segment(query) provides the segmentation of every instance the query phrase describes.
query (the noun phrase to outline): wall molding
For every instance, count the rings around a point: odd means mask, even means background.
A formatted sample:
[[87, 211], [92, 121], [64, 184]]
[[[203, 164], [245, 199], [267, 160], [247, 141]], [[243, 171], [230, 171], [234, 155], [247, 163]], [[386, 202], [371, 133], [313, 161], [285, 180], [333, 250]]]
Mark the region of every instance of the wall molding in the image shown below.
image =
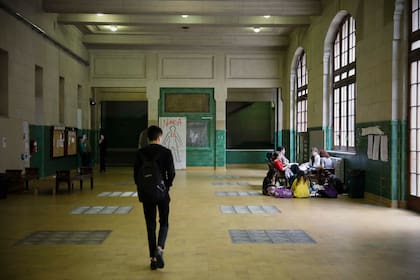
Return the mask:
[[213, 55], [187, 54], [163, 54], [159, 56], [159, 79], [214, 79], [215, 73], [214, 60], [215, 60]]
[[97, 53], [93, 54], [91, 71], [92, 79], [101, 79], [105, 78], [110, 79], [146, 79], [146, 58], [145, 54], [137, 53], [113, 53], [103, 54]]
[[226, 55], [226, 79], [280, 79], [281, 75], [281, 65], [279, 56], [273, 55]]

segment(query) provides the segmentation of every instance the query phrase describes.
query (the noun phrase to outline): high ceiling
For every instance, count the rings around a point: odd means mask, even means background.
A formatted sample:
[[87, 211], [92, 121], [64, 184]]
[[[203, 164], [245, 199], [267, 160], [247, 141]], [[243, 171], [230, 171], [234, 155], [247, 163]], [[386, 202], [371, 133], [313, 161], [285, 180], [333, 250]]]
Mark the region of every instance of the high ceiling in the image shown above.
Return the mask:
[[[289, 40], [288, 36], [293, 29], [310, 24], [310, 16], [321, 15], [321, 0], [187, 0], [183, 1], [175, 0], [43, 0], [44, 11], [58, 14], [58, 24], [75, 26], [84, 34], [83, 40], [88, 48], [184, 48], [230, 48], [253, 49], [280, 49], [287, 47]], [[259, 28], [261, 32], [255, 33], [254, 28]]]

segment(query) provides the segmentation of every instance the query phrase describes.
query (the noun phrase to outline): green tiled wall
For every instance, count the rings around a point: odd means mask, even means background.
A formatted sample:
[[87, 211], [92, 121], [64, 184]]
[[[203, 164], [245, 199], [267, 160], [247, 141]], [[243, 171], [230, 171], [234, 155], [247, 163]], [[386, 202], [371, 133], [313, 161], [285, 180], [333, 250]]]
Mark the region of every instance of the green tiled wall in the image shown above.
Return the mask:
[[221, 167], [225, 166], [226, 164], [226, 131], [224, 130], [216, 130], [216, 149], [215, 153], [216, 161], [216, 166]]
[[[330, 152], [331, 156], [336, 156], [345, 159], [345, 172], [346, 176], [345, 180], [349, 180], [350, 172], [354, 169], [365, 170], [365, 191], [391, 200], [405, 200], [407, 193], [406, 187], [407, 181], [406, 174], [407, 170], [406, 153], [407, 155], [406, 138], [407, 125], [406, 122], [400, 122], [382, 121], [384, 122], [364, 123], [356, 124], [356, 154], [351, 154], [334, 152]], [[388, 152], [389, 160], [385, 162], [378, 160], [372, 160], [367, 158], [368, 136], [361, 136], [361, 129], [366, 127], [377, 126], [388, 136]], [[294, 159], [294, 150], [290, 141], [290, 130], [283, 130], [283, 137], [284, 144], [288, 150], [291, 161]], [[331, 128], [326, 128], [327, 142], [327, 146], [332, 146], [331, 137]], [[307, 129], [311, 131], [321, 130], [321, 127]], [[392, 152], [393, 144], [395, 148]]]
[[[399, 143], [405, 142], [405, 123], [386, 121], [385, 122], [363, 123], [356, 125], [356, 155], [349, 155], [330, 153], [346, 159], [346, 174], [348, 179], [349, 172], [353, 169], [360, 169], [365, 171], [365, 191], [391, 200], [405, 200], [406, 192], [406, 184], [405, 173], [406, 168], [405, 145], [399, 145]], [[377, 126], [388, 136], [388, 161], [372, 160], [367, 158], [368, 136], [361, 136], [361, 129], [366, 127]], [[393, 144], [395, 148], [392, 150]]]
[[249, 151], [243, 150], [228, 150], [226, 153], [226, 163], [229, 164], [262, 164], [266, 163], [266, 154], [271, 150], [260, 150], [256, 151], [250, 150]]

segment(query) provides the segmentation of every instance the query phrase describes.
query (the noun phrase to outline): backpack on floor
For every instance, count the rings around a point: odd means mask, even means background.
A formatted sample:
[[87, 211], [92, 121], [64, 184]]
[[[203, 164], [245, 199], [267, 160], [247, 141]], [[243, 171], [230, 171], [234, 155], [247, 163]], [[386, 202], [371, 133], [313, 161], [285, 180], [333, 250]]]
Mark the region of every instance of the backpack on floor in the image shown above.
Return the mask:
[[167, 189], [164, 183], [157, 161], [159, 154], [154, 155], [152, 158], [149, 158], [142, 153], [140, 153], [142, 164], [139, 169], [139, 176], [138, 180], [139, 184], [137, 187], [139, 202], [149, 202], [154, 203], [163, 200], [167, 195]]
[[291, 189], [285, 188], [277, 188], [275, 191], [274, 196], [278, 198], [293, 198], [293, 193]]
[[325, 185], [323, 189], [318, 190], [318, 193], [320, 197], [329, 198], [337, 198], [337, 190], [333, 187], [335, 186], [329, 185]]

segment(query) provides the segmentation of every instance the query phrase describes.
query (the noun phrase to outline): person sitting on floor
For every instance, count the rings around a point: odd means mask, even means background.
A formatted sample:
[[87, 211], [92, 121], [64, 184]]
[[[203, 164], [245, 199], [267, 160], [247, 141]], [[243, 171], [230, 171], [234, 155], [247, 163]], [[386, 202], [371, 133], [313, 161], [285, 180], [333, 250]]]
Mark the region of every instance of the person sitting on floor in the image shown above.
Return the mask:
[[268, 189], [272, 190], [273, 186], [275, 189], [276, 185], [276, 171], [271, 169], [271, 170], [268, 171], [266, 176], [263, 181], [262, 187], [262, 191], [263, 195], [270, 195]]
[[310, 191], [309, 193], [310, 185], [310, 181], [306, 176], [304, 171], [300, 170], [297, 172], [297, 176], [292, 185], [292, 189], [294, 197], [301, 198], [305, 198], [310, 196]]

